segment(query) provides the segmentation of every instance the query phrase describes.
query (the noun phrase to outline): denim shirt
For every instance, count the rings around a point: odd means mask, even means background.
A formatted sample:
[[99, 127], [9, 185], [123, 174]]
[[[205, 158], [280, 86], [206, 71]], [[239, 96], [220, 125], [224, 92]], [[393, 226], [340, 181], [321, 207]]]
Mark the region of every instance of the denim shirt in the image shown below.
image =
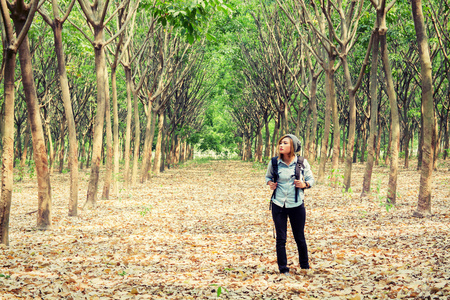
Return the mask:
[[[294, 182], [295, 176], [295, 167], [297, 163], [297, 155], [294, 159], [289, 166], [283, 161], [279, 157], [277, 161], [278, 165], [278, 178], [276, 191], [275, 198], [272, 198], [273, 203], [281, 207], [291, 208], [300, 206], [303, 202], [304, 198], [304, 193], [303, 189], [299, 189], [298, 196], [298, 203], [295, 202], [295, 187]], [[314, 184], [314, 180], [310, 165], [305, 158], [304, 161], [304, 167], [303, 172], [301, 169], [301, 174], [300, 178], [304, 181], [308, 183], [311, 188]], [[268, 182], [273, 180], [273, 174], [272, 161], [270, 160], [266, 174], [265, 179], [267, 184]]]

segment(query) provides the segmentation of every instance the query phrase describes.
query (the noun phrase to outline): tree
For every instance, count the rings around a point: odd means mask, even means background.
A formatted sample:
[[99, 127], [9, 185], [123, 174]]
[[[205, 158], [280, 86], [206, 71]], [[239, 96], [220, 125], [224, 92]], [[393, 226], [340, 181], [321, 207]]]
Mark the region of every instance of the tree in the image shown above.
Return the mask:
[[[113, 36], [109, 40], [105, 41], [104, 34], [104, 29], [111, 18], [106, 19], [109, 4], [109, 0], [100, 1], [93, 6], [88, 0], [79, 0], [79, 2], [87, 21], [94, 30], [94, 39], [90, 39], [80, 28], [80, 30], [93, 46], [95, 55], [95, 63], [97, 82], [97, 110], [94, 127], [93, 148], [90, 179], [87, 194], [87, 199], [83, 207], [95, 207], [97, 198], [100, 162], [101, 158], [103, 130], [105, 111], [105, 107], [107, 83], [106, 68], [105, 46], [119, 36], [125, 28], [125, 26]], [[134, 6], [130, 5], [129, 10], [136, 10], [138, 2]], [[133, 14], [128, 14], [128, 22]], [[121, 4], [125, 6], [126, 2]]]
[[[57, 1], [52, 1], [52, 11], [54, 15], [54, 19], [50, 18], [42, 5], [39, 9], [39, 12], [47, 24], [49, 24], [53, 31], [54, 37], [54, 45], [58, 63], [58, 71], [65, 114], [65, 119], [67, 123], [69, 135], [69, 152], [68, 154], [70, 170], [70, 190], [69, 207], [68, 211], [69, 216], [77, 216], [78, 196], [78, 152], [75, 122], [73, 114], [66, 68], [62, 39], [62, 28], [64, 23], [67, 19], [76, 0], [72, 0], [69, 5], [66, 12], [61, 19], [59, 14], [60, 8]], [[63, 138], [61, 141], [61, 147], [64, 147]], [[61, 132], [62, 135], [63, 130]]]
[[432, 73], [431, 62], [429, 53], [428, 40], [422, 9], [422, 4], [421, 0], [412, 0], [411, 3], [414, 25], [416, 32], [417, 42], [421, 64], [422, 89], [423, 133], [422, 164], [417, 210], [412, 215], [416, 217], [423, 217], [431, 214], [431, 189], [433, 165], [433, 152], [432, 135], [434, 123], [434, 113], [432, 79]]

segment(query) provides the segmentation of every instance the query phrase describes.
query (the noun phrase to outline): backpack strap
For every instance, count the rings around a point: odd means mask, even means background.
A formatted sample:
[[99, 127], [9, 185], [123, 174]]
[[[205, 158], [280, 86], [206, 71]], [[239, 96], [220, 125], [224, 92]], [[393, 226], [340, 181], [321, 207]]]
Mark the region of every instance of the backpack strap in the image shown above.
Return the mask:
[[[278, 172], [278, 156], [271, 158], [272, 168], [272, 172], [273, 182], [277, 182], [279, 177]], [[275, 197], [276, 193], [276, 188], [273, 192], [271, 199], [273, 199]]]
[[[300, 174], [303, 173], [304, 167], [304, 157], [302, 156], [297, 156], [297, 162], [295, 168], [295, 179], [298, 180], [300, 179]], [[297, 204], [298, 200], [298, 192], [299, 188], [295, 188], [295, 201]]]

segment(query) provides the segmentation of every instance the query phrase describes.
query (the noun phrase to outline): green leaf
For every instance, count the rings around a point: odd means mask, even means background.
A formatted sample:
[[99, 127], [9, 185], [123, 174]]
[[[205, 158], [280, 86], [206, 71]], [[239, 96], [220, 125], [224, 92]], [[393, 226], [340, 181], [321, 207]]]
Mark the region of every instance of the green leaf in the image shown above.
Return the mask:
[[193, 35], [192, 34], [188, 34], [187, 38], [188, 36], [188, 41], [191, 45], [192, 44], [194, 43], [194, 39], [195, 39]]

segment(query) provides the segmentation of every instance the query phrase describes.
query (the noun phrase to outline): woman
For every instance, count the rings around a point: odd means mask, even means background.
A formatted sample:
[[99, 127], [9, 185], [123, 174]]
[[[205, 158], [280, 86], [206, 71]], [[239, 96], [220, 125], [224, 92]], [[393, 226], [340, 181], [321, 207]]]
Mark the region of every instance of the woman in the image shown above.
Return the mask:
[[[295, 179], [295, 169], [297, 162], [300, 157], [294, 154], [300, 151], [301, 145], [299, 139], [295, 136], [291, 134], [287, 134], [278, 141], [278, 155], [277, 162], [278, 176], [273, 174], [272, 159], [269, 163], [266, 175], [266, 182], [274, 193], [271, 200], [272, 215], [276, 232], [276, 245], [277, 261], [280, 273], [288, 275], [290, 270], [287, 266], [286, 246], [287, 218], [289, 217], [294, 237], [297, 245], [299, 256], [299, 260], [301, 269], [309, 269], [307, 246], [305, 239], [304, 232], [306, 213], [303, 201], [304, 197], [304, 189], [312, 187], [314, 183], [313, 175], [309, 164], [305, 158], [303, 161], [303, 168], [299, 180]], [[275, 183], [274, 177], [278, 177]]]

